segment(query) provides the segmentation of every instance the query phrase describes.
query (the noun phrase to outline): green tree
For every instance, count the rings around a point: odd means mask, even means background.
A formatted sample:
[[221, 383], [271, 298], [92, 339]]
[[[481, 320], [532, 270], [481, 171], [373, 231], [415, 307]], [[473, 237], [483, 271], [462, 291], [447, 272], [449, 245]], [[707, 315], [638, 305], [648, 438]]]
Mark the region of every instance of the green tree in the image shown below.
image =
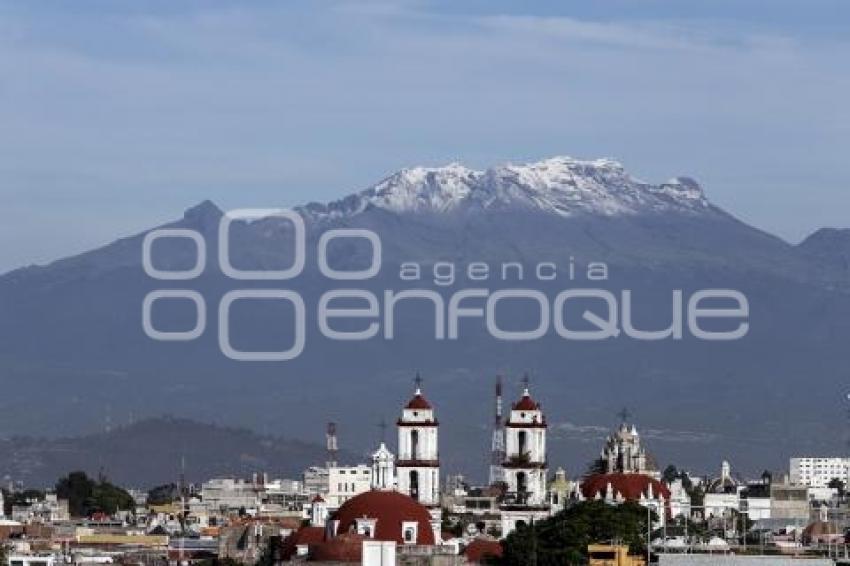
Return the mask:
[[642, 554], [646, 552], [645, 541], [647, 526], [647, 509], [631, 501], [615, 507], [600, 501], [585, 501], [569, 507], [551, 518], [528, 525], [521, 525], [502, 542], [504, 553], [500, 563], [522, 565], [534, 563], [543, 566], [550, 564], [585, 564], [587, 556], [588, 544], [615, 542], [628, 545], [632, 554]]
[[125, 490], [110, 483], [103, 476], [97, 481], [92, 480], [83, 471], [75, 471], [60, 479], [56, 485], [57, 497], [68, 500], [70, 515], [77, 517], [84, 517], [96, 512], [101, 512], [112, 515], [119, 510], [133, 509], [134, 500]]
[[589, 463], [584, 475], [584, 477], [607, 473], [607, 461], [602, 457], [596, 459]]
[[89, 507], [94, 487], [94, 483], [83, 471], [75, 471], [60, 479], [56, 485], [56, 493], [59, 498], [68, 500], [69, 511], [72, 516], [80, 517], [88, 515], [87, 511]]
[[178, 486], [174, 483], [169, 483], [152, 488], [148, 493], [147, 498], [147, 504], [152, 505], [159, 505], [170, 504], [179, 498]]
[[669, 484], [680, 477], [680, 473], [676, 467], [672, 464], [667, 466], [664, 470], [662, 474], [662, 479], [665, 483]]
[[120, 510], [130, 510], [134, 508], [135, 504], [134, 500], [127, 491], [104, 480], [102, 480], [94, 486], [92, 497], [93, 501], [93, 507], [92, 511], [100, 511], [110, 515], [114, 514]]
[[845, 482], [838, 478], [832, 478], [828, 484], [828, 488], [832, 488], [837, 490], [839, 497], [843, 498], [845, 491]]

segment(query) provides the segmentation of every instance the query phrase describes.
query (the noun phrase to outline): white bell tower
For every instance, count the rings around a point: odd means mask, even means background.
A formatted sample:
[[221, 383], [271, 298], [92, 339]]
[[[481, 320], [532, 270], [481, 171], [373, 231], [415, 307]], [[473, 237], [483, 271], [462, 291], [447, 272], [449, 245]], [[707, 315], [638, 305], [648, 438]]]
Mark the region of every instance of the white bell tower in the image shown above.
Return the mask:
[[426, 506], [434, 507], [439, 505], [439, 490], [440, 486], [438, 440], [438, 424], [432, 407], [422, 394], [420, 377], [417, 373], [415, 394], [405, 407], [398, 422], [398, 459], [396, 467], [398, 478], [398, 489]]
[[526, 378], [522, 398], [512, 406], [509, 419], [505, 426], [505, 447], [504, 476], [508, 486], [508, 492], [514, 495], [518, 503], [529, 505], [540, 505], [546, 502], [547, 461], [546, 456], [546, 436], [547, 424], [539, 404], [531, 398]]

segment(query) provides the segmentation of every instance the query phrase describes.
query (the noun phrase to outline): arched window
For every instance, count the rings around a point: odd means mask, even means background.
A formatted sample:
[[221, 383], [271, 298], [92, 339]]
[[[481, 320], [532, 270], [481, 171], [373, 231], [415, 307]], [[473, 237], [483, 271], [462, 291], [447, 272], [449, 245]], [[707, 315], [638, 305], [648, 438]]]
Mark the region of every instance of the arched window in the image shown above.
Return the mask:
[[517, 493], [523, 494], [527, 492], [527, 477], [525, 472], [517, 472]]
[[525, 455], [527, 451], [528, 447], [527, 431], [521, 430], [518, 434], [518, 452], [521, 457]]
[[417, 470], [412, 470], [409, 474], [409, 480], [410, 496], [415, 500], [419, 501], [419, 476]]
[[419, 460], [419, 434], [418, 430], [411, 430], [411, 459], [415, 460]]

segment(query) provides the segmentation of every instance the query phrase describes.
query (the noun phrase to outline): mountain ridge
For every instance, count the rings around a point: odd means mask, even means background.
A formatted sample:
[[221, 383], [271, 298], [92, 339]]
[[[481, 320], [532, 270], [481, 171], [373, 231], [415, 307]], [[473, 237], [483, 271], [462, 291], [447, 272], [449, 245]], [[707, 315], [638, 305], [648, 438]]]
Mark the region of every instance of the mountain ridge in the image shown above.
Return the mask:
[[[259, 430], [286, 430], [289, 437], [309, 438], [329, 420], [342, 423], [358, 449], [368, 450], [378, 416], [393, 417], [416, 368], [426, 376], [429, 397], [440, 409], [440, 420], [451, 425], [443, 446], [449, 467], [474, 474], [486, 457], [489, 410], [489, 376], [529, 371], [535, 376], [535, 396], [544, 400], [552, 422], [604, 422], [625, 404], [641, 415], [638, 428], [705, 430], [714, 438], [739, 439], [731, 446], [712, 441], [696, 448], [680, 443], [658, 457], [675, 457], [678, 464], [704, 466], [722, 457], [740, 458], [741, 467], [771, 465], [800, 448], [814, 449], [813, 437], [829, 451], [836, 418], [843, 419], [845, 343], [850, 330], [850, 279], [842, 264], [828, 259], [843, 250], [843, 239], [826, 238], [835, 246], [796, 246], [750, 226], [712, 204], [693, 180], [651, 185], [627, 178], [618, 166], [604, 160], [572, 187], [565, 169], [586, 167], [565, 161], [548, 172], [559, 180], [550, 195], [535, 185], [535, 171], [503, 169], [490, 176], [453, 165], [448, 178], [430, 178], [427, 170], [404, 178], [416, 181], [397, 190], [396, 184], [302, 211], [307, 231], [308, 258], [303, 274], [280, 285], [300, 293], [310, 310], [333, 284], [320, 274], [314, 256], [320, 234], [332, 228], [360, 228], [378, 232], [384, 248], [381, 273], [356, 285], [376, 295], [413, 286], [448, 294], [465, 285], [495, 289], [518, 286], [536, 288], [550, 296], [588, 282], [567, 279], [570, 262], [606, 261], [612, 276], [601, 285], [618, 296], [624, 288], [634, 292], [637, 323], [644, 329], [669, 326], [671, 290], [738, 289], [750, 299], [750, 333], [739, 342], [722, 344], [686, 340], [649, 343], [617, 339], [596, 344], [571, 343], [551, 334], [526, 344], [495, 341], [474, 320], [462, 328], [463, 341], [434, 340], [434, 313], [421, 305], [398, 312], [396, 338], [347, 343], [325, 340], [312, 324], [307, 330], [305, 354], [287, 364], [240, 364], [223, 357], [216, 338], [216, 307], [224, 292], [252, 284], [227, 278], [217, 266], [217, 232], [222, 211], [205, 200], [164, 226], [197, 230], [207, 241], [207, 268], [198, 278], [177, 285], [200, 292], [207, 302], [208, 329], [196, 342], [164, 343], [149, 339], [142, 330], [141, 305], [147, 292], [176, 285], [148, 278], [141, 266], [143, 231], [84, 254], [0, 276], [0, 386], [6, 392], [0, 430], [37, 433], [98, 428], [104, 405], [119, 414], [168, 411], [206, 421], [219, 419]], [[429, 276], [410, 283], [398, 279], [399, 263], [418, 262], [426, 273], [437, 263], [520, 262], [530, 274], [540, 262], [554, 262], [560, 270], [556, 281], [490, 279], [484, 284], [459, 278], [452, 286], [440, 286]], [[232, 255], [240, 268], [274, 269], [287, 259], [287, 222], [272, 218], [248, 223], [232, 223]], [[266, 307], [248, 311], [239, 338], [253, 350], [280, 348], [281, 315]], [[552, 436], [552, 459], [579, 473], [598, 447], [579, 440]], [[157, 244], [156, 265], [164, 269], [185, 269], [194, 263], [192, 242], [165, 239]], [[337, 269], [361, 269], [370, 252], [348, 242], [328, 253]], [[165, 311], [161, 324], [191, 329], [193, 318], [176, 307]], [[594, 188], [610, 177], [612, 201], [629, 209], [624, 214], [605, 197], [596, 208]], [[526, 329], [535, 322], [522, 310], [507, 314], [504, 323]], [[799, 416], [794, 429], [776, 416], [791, 412]], [[34, 397], [44, 406], [37, 414], [28, 410]], [[808, 382], [807, 395], [798, 394], [801, 374]], [[566, 215], [553, 209], [561, 200], [568, 205]], [[369, 198], [387, 199], [387, 204], [367, 202]]]

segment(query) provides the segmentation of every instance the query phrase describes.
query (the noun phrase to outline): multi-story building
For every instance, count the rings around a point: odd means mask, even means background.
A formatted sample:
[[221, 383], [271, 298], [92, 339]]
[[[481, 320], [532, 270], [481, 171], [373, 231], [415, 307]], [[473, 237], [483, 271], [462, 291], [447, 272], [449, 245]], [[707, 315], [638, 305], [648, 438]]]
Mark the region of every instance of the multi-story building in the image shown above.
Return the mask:
[[775, 483], [771, 485], [771, 504], [770, 515], [772, 519], [781, 519], [795, 522], [802, 525], [809, 521], [810, 506], [808, 492], [809, 488], [805, 486], [793, 485], [782, 483]]
[[67, 500], [63, 499], [59, 499], [55, 493], [47, 493], [43, 500], [34, 499], [28, 500], [25, 505], [12, 505], [11, 520], [23, 523], [56, 523], [70, 520], [69, 506]]
[[310, 495], [325, 495], [329, 492], [328, 473], [328, 468], [324, 466], [312, 466], [303, 471], [303, 483], [304, 491]]
[[262, 485], [254, 482], [235, 478], [215, 478], [202, 484], [201, 493], [201, 499], [210, 511], [233, 511], [244, 510], [249, 511], [258, 509], [262, 501], [261, 496], [263, 489]]
[[834, 479], [838, 479], [848, 485], [850, 478], [850, 458], [832, 457], [795, 457], [790, 459], [790, 484], [821, 488], [826, 487]]
[[338, 508], [346, 501], [356, 495], [370, 490], [372, 485], [372, 471], [370, 466], [365, 464], [359, 464], [352, 466], [337, 466], [328, 468], [328, 475], [329, 489], [325, 498], [330, 508]]

